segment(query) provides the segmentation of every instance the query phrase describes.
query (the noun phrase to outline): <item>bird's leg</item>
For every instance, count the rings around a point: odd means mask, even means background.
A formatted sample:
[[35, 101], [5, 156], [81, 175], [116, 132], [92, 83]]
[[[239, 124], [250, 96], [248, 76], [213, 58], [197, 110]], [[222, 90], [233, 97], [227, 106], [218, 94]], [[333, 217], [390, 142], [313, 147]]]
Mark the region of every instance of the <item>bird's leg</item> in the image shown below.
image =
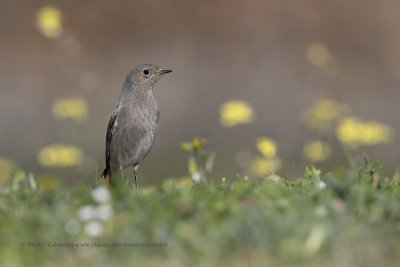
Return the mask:
[[136, 172], [138, 168], [139, 165], [135, 165], [133, 168], [135, 180], [136, 190], [138, 190], [137, 174]]

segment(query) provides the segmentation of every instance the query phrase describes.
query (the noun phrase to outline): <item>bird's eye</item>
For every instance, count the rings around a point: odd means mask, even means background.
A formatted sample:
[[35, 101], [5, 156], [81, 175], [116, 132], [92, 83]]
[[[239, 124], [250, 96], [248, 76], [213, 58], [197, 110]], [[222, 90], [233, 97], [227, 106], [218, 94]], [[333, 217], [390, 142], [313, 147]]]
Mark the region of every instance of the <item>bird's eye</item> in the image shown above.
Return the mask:
[[145, 69], [141, 72], [145, 75], [149, 75], [149, 73], [150, 73], [148, 69]]

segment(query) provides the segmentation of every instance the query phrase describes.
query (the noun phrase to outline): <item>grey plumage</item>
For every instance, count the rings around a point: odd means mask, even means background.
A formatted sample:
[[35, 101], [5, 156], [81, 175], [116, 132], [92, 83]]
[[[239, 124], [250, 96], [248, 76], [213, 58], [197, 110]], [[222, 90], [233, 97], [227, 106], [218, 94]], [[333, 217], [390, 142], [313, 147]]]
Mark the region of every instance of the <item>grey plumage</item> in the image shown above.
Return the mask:
[[159, 118], [159, 108], [153, 94], [153, 87], [163, 74], [171, 72], [170, 70], [162, 70], [157, 65], [149, 64], [136, 66], [127, 76], [117, 103], [113, 111], [108, 124], [106, 138], [106, 167], [103, 173], [102, 177], [107, 179], [107, 184], [110, 184], [112, 174], [116, 171], [121, 171], [130, 166], [134, 167], [136, 187], [138, 187], [136, 171], [140, 163], [145, 157], [151, 149], [157, 131]]

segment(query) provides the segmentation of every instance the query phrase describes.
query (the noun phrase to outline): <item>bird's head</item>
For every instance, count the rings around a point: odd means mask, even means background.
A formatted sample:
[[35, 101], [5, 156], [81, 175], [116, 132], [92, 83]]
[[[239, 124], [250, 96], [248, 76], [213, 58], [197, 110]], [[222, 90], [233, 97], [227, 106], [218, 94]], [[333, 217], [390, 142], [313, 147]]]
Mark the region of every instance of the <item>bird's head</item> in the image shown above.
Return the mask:
[[172, 70], [161, 69], [159, 66], [152, 64], [144, 64], [136, 67], [128, 73], [127, 79], [131, 85], [132, 84], [135, 87], [146, 87], [149, 85], [154, 85], [159, 79], [164, 74], [172, 72]]

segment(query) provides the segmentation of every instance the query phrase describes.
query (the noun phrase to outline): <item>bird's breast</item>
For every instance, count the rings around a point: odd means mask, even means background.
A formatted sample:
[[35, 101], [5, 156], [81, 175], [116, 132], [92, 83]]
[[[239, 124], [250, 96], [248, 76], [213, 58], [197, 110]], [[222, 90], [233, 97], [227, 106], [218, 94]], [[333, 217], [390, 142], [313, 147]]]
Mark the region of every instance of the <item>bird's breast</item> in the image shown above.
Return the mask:
[[116, 120], [116, 131], [112, 141], [116, 145], [114, 151], [112, 151], [112, 159], [114, 156], [115, 163], [124, 167], [138, 164], [147, 154], [150, 150], [155, 138], [158, 126], [159, 110], [156, 102], [149, 103], [143, 102], [141, 103], [125, 103], [125, 104]]

